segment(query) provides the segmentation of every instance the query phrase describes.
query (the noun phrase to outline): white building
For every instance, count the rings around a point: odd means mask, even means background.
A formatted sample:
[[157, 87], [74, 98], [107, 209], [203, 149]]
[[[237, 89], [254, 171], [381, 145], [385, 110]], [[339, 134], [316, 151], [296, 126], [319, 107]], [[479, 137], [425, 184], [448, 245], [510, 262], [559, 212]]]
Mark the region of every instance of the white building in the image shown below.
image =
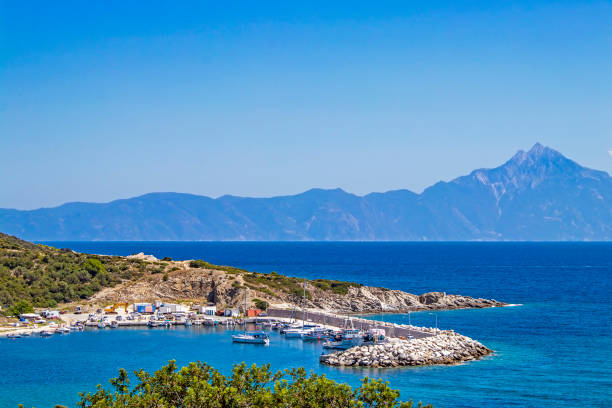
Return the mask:
[[224, 316], [234, 317], [238, 317], [240, 314], [239, 309], [235, 308], [236, 309], [225, 309], [224, 314]]

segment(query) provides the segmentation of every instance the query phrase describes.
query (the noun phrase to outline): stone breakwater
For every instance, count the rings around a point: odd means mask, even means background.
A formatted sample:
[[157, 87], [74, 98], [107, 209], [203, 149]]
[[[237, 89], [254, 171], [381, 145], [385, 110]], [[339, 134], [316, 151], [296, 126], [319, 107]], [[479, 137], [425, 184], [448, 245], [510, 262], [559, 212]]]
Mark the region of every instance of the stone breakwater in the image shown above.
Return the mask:
[[333, 366], [391, 367], [454, 364], [466, 361], [474, 360], [492, 353], [490, 349], [478, 342], [470, 338], [451, 331], [441, 331], [438, 335], [419, 339], [407, 340], [392, 338], [387, 342], [376, 345], [359, 346], [340, 352], [322, 355], [320, 359], [320, 363]]

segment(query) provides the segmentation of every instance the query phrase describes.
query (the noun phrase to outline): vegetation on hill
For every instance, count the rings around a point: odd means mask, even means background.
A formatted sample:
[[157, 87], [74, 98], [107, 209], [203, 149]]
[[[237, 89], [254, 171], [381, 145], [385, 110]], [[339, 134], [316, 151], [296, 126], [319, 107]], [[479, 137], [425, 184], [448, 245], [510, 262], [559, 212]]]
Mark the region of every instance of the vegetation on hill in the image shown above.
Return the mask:
[[37, 245], [0, 233], [0, 305], [5, 306], [10, 314], [29, 310], [28, 305], [39, 307], [53, 307], [60, 303], [86, 299], [104, 287], [112, 286], [124, 280], [138, 278], [147, 272], [151, 273], [161, 265], [123, 257], [97, 256], [78, 253], [68, 249], [57, 249], [43, 245]]
[[[127, 373], [123, 368], [119, 372], [119, 376], [110, 380], [112, 388], [108, 390], [99, 385], [95, 393], [80, 393], [81, 399], [77, 405], [81, 407], [111, 408], [128, 407], [156, 407], [160, 408], [181, 407], [187, 408], [192, 407], [277, 408], [344, 408], [348, 407], [379, 408], [413, 408], [412, 402], [402, 402], [398, 400], [399, 392], [390, 388], [386, 382], [364, 378], [360, 387], [354, 388], [313, 373], [309, 376], [303, 368], [280, 371], [273, 374], [268, 365], [246, 367], [245, 363], [234, 366], [231, 376], [226, 377], [210, 366], [200, 362], [191, 363], [179, 370], [173, 360], [163, 367], [152, 375], [142, 370], [135, 372], [136, 384], [131, 383]], [[430, 405], [424, 406], [420, 402], [417, 407], [434, 408]]]
[[[181, 274], [185, 266], [169, 259], [158, 261], [147, 261], [139, 259], [116, 256], [101, 256], [78, 253], [68, 249], [58, 249], [43, 245], [31, 243], [0, 233], [0, 305], [4, 307], [5, 314], [17, 315], [34, 307], [54, 307], [58, 304], [87, 299], [102, 289], [122, 282], [144, 278], [161, 273], [162, 281], [167, 281], [171, 275]], [[202, 260], [193, 260], [188, 263], [190, 268], [222, 271], [231, 277], [241, 277], [232, 283], [236, 288], [245, 286], [258, 292], [263, 299], [258, 299], [257, 307], [265, 309], [271, 300], [280, 299], [289, 294], [297, 300], [303, 296], [303, 279], [284, 276], [275, 272], [267, 273], [250, 272], [236, 267], [214, 265]], [[347, 293], [349, 288], [362, 286], [356, 283], [322, 279], [308, 281], [312, 288], [318, 289], [342, 295]], [[306, 298], [313, 299], [310, 291], [306, 289]]]

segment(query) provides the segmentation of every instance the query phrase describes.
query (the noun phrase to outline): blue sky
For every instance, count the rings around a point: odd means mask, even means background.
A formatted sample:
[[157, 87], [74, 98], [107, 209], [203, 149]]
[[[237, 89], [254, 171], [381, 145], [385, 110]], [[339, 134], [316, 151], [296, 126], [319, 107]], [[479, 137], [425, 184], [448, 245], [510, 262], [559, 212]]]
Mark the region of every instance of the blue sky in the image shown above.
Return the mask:
[[519, 149], [527, 149], [539, 141], [588, 166], [612, 172], [612, 4], [608, 2], [471, 1], [331, 2], [128, 2], [122, 1], [0, 2], [0, 141], [2, 146], [0, 207], [29, 209], [72, 201], [107, 201], [154, 191], [176, 191], [215, 196], [226, 194], [260, 196], [297, 193], [312, 187], [341, 188], [358, 194], [402, 188], [418, 191], [439, 180], [448, 180], [478, 167], [498, 166]]

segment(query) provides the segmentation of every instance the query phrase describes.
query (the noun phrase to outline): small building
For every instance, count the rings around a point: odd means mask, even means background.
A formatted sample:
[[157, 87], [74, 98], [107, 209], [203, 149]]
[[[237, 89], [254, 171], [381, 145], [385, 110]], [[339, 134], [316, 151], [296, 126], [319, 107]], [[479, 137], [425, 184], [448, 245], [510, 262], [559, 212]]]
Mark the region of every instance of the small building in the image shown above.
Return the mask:
[[262, 311], [259, 309], [247, 309], [247, 317], [256, 317], [260, 315]]
[[162, 306], [156, 309], [159, 312], [157, 313], [165, 314], [169, 314], [174, 312], [171, 307], [166, 306]]
[[60, 317], [60, 312], [56, 310], [46, 310], [42, 312], [41, 311], [41, 315], [46, 318], [49, 319], [59, 319]]
[[23, 313], [19, 315], [20, 320], [23, 321], [27, 322], [32, 321], [39, 319], [41, 319], [41, 316], [35, 313]]
[[151, 314], [155, 312], [156, 308], [153, 304], [149, 303], [135, 303], [134, 306], [134, 311], [140, 313], [149, 313]]
[[240, 316], [240, 312], [238, 308], [234, 308], [232, 309], [225, 309], [224, 312], [224, 316], [231, 317], [236, 317]]
[[217, 311], [217, 309], [215, 305], [210, 305], [206, 306], [200, 306], [198, 310], [198, 313], [201, 314], [212, 316], [216, 315]]

